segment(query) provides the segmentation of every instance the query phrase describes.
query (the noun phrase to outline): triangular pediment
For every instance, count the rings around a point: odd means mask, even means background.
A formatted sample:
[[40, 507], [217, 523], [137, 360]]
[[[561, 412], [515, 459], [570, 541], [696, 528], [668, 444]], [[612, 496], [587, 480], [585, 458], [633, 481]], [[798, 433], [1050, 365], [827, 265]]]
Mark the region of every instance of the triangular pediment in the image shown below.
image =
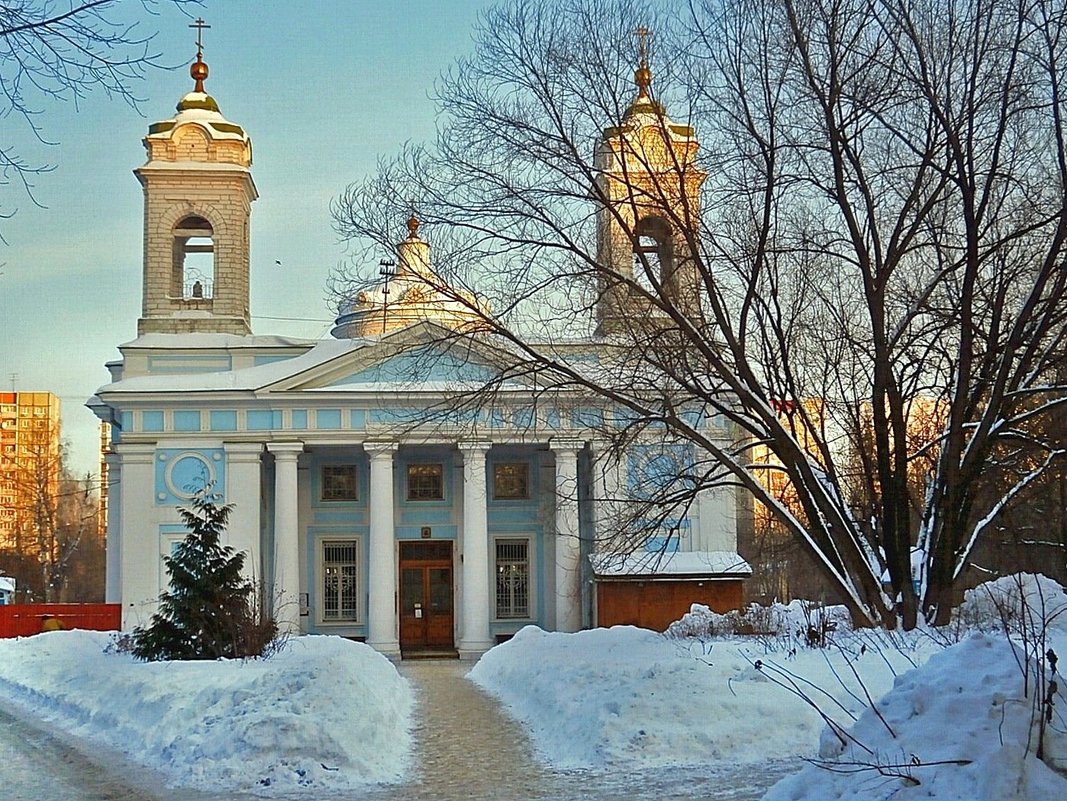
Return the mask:
[[407, 349], [347, 374], [335, 376], [320, 388], [336, 387], [340, 388], [372, 384], [417, 384], [484, 383], [494, 380], [499, 374], [498, 370], [474, 359], [470, 353], [457, 353], [458, 348], [449, 348], [441, 344], [433, 343]]
[[463, 388], [486, 385], [498, 379], [502, 371], [494, 364], [499, 363], [500, 354], [476, 341], [474, 337], [459, 335], [455, 332], [430, 323], [419, 324], [350, 350], [321, 364], [292, 375], [263, 389], [270, 392], [297, 391], [373, 391], [384, 388], [398, 389], [447, 391], [450, 387]]

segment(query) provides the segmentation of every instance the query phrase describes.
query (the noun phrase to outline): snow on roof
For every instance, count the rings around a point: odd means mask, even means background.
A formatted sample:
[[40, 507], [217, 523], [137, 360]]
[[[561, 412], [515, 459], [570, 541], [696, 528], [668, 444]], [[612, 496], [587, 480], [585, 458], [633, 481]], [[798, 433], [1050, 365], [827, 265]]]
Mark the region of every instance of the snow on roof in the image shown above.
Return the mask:
[[311, 348], [322, 340], [296, 338], [274, 335], [241, 335], [221, 333], [197, 333], [175, 334], [149, 333], [121, 345], [119, 349], [133, 349], [137, 348], [190, 350], [197, 349], [234, 349], [300, 347]]
[[[309, 350], [293, 358], [243, 369], [219, 372], [138, 376], [102, 386], [97, 391], [97, 395], [116, 392], [191, 391], [227, 391], [256, 390], [311, 369], [364, 346], [365, 342], [357, 340], [319, 340]], [[228, 335], [192, 335], [195, 336], [224, 337]]]
[[4, 576], [0, 576], [0, 592], [14, 592], [16, 588], [16, 580], [12, 577]]
[[594, 553], [590, 557], [594, 573], [597, 577], [662, 576], [749, 576], [752, 571], [750, 565], [734, 551], [700, 551], [665, 553], [657, 551], [625, 554], [607, 553]]

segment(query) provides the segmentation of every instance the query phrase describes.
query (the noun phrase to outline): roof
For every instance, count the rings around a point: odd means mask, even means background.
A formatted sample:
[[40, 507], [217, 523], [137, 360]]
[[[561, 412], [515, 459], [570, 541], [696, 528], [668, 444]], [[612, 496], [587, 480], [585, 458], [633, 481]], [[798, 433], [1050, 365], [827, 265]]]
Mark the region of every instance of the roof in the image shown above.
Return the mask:
[[192, 333], [176, 334], [150, 333], [120, 345], [119, 349], [174, 349], [183, 350], [206, 349], [227, 349], [311, 347], [321, 340], [295, 338], [275, 335], [244, 335], [220, 333]]
[[703, 578], [722, 577], [743, 577], [751, 575], [752, 568], [740, 555], [732, 551], [700, 551], [667, 553], [657, 551], [625, 554], [609, 553], [593, 553], [590, 558], [594, 573], [598, 578], [677, 577]]
[[16, 580], [12, 577], [4, 576], [0, 576], [0, 592], [14, 592], [16, 588]]

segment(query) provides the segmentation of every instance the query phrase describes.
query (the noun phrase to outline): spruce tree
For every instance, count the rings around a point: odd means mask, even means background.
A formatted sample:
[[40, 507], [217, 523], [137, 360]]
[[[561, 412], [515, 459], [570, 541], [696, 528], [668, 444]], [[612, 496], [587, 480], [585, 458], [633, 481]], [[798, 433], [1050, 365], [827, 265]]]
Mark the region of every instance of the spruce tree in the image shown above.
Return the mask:
[[262, 621], [258, 621], [254, 585], [241, 575], [246, 555], [220, 543], [220, 538], [225, 529], [233, 505], [217, 505], [207, 490], [193, 498], [190, 508], [178, 508], [189, 532], [172, 554], [163, 557], [169, 579], [169, 589], [160, 595], [159, 609], [145, 628], [138, 627], [133, 631], [131, 649], [133, 655], [146, 660], [185, 660], [231, 658], [258, 655], [276, 631], [273, 621], [266, 621], [266, 637]]

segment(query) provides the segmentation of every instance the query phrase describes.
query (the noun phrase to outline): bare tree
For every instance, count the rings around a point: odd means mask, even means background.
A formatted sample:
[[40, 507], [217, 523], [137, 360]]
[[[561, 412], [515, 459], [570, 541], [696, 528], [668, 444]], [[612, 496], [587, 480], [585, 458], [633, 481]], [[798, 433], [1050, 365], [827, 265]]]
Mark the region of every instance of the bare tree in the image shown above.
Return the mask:
[[[438, 85], [441, 131], [434, 146], [412, 146], [363, 185], [351, 187], [334, 207], [339, 231], [372, 247], [387, 246], [413, 198], [431, 233], [443, 282], [474, 293], [473, 312], [491, 306], [476, 337], [499, 348], [510, 365], [499, 381], [535, 375], [540, 391], [585, 392], [626, 423], [604, 429], [620, 445], [638, 429], [661, 427], [667, 440], [691, 444], [698, 456], [666, 486], [676, 507], [724, 480], [746, 489], [804, 544], [824, 578], [842, 593], [856, 619], [889, 625], [946, 620], [974, 548], [997, 515], [1064, 455], [1063, 431], [1045, 422], [1062, 401], [1067, 163], [1063, 121], [1067, 12], [1054, 0], [709, 0], [670, 4], [545, 2], [511, 4], [484, 14], [474, 56], [458, 64]], [[1008, 483], [990, 478], [990, 463], [1024, 441], [1031, 450], [1029, 466]], [[643, 23], [656, 29], [654, 54], [629, 84], [629, 72], [641, 59], [632, 32]], [[593, 335], [602, 356], [594, 362], [568, 358], [568, 336]], [[711, 415], [728, 422], [735, 435], [726, 446], [693, 420]], [[788, 478], [796, 503], [783, 503], [766, 480], [774, 472]], [[931, 437], [916, 436], [918, 416], [939, 421]], [[913, 545], [922, 563], [913, 583]], [[335, 289], [354, 277], [340, 273]]]
[[[138, 101], [131, 88], [150, 69], [167, 67], [151, 44], [154, 35], [128, 11], [135, 3], [125, 0], [84, 0], [77, 2], [50, 0], [10, 0], [0, 5], [0, 119], [19, 116], [41, 143], [51, 143], [42, 119], [45, 105], [54, 100], [80, 102], [94, 89], [133, 105]], [[33, 178], [53, 168], [26, 160], [10, 143], [0, 144], [0, 185], [19, 184], [32, 200]], [[197, 4], [200, 0], [137, 0], [144, 15], [157, 15], [160, 6]], [[0, 204], [0, 218], [13, 215], [13, 207]]]
[[6, 475], [13, 482], [15, 523], [11, 539], [0, 554], [3, 571], [16, 578], [21, 595], [28, 599], [47, 602], [64, 602], [68, 600], [94, 600], [103, 593], [103, 544], [98, 516], [99, 506], [95, 480], [90, 474], [81, 479], [73, 477], [67, 467], [65, 446], [54, 446], [43, 439], [40, 444], [27, 446], [20, 460], [22, 464], [19, 469]]

